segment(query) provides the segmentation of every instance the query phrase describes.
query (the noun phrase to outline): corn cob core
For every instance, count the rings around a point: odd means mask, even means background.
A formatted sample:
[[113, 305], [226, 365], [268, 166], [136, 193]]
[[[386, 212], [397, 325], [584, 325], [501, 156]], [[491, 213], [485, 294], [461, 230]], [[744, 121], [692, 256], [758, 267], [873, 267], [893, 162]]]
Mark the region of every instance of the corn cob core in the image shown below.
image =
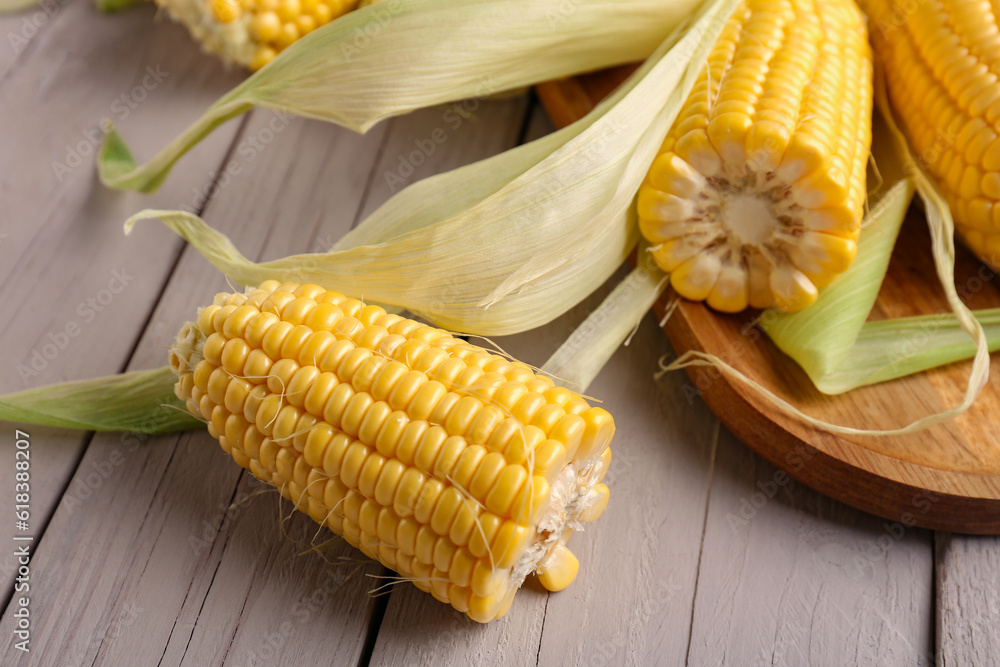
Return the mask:
[[439, 330], [316, 286], [269, 281], [243, 294], [220, 294], [179, 332], [169, 362], [179, 377], [174, 390], [192, 414], [208, 420], [208, 430], [237, 463], [276, 488], [299, 509], [419, 587], [482, 623], [505, 614], [525, 577], [534, 571], [549, 590], [561, 590], [574, 579], [579, 562], [564, 544], [574, 529], [599, 517], [610, 493], [601, 481], [610, 463], [611, 415], [531, 369]]
[[908, 3], [896, 3], [883, 0], [868, 0], [858, 3], [868, 13], [872, 27], [872, 41], [885, 70], [887, 87], [893, 110], [918, 159], [936, 179], [951, 208], [959, 235], [982, 260], [1000, 269], [1000, 81], [1000, 30], [995, 6], [988, 1], [950, 0], [921, 2], [917, 10]]
[[798, 311], [814, 302], [820, 289], [849, 267], [856, 253], [865, 196], [865, 173], [871, 141], [872, 65], [863, 18], [850, 0], [752, 0], [740, 6], [729, 21], [652, 166], [637, 198], [640, 227], [660, 267], [671, 274], [671, 284], [680, 295], [726, 312], [775, 306], [787, 311]]
[[303, 36], [358, 7], [359, 0], [156, 0], [157, 5], [166, 9], [173, 19], [184, 24], [205, 50], [231, 62], [255, 71], [268, 63], [280, 52]]

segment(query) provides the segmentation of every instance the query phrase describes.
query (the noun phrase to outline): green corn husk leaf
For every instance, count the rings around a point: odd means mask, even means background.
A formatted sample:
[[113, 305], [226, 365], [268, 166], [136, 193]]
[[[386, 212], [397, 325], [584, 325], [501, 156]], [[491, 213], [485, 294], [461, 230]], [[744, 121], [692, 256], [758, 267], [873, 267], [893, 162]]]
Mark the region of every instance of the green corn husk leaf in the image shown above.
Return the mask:
[[[714, 0], [691, 28], [671, 35], [631, 80], [585, 119], [559, 132], [490, 159], [422, 181], [396, 195], [328, 253], [296, 256], [257, 265], [244, 258], [230, 241], [191, 213], [146, 211], [126, 222], [127, 231], [139, 220], [158, 216], [237, 282], [253, 285], [269, 278], [316, 282], [369, 299], [411, 309], [444, 326], [483, 334], [522, 331], [551, 320], [586, 296], [619, 267], [637, 238], [632, 200], [664, 135], [681, 107], [736, 0]], [[162, 432], [199, 425], [172, 396], [173, 374], [169, 368], [50, 387], [5, 397], [0, 419], [87, 429], [127, 429], [145, 432]], [[146, 418], [165, 411], [175, 413], [154, 424]]]
[[[857, 387], [893, 379], [975, 356], [969, 391], [985, 384], [988, 367], [988, 351], [1000, 348], [995, 310], [973, 314], [960, 302], [954, 284], [954, 227], [949, 208], [935, 187], [912, 158], [904, 138], [892, 120], [880, 77], [876, 84], [878, 104], [888, 122], [877, 124], [874, 130], [886, 139], [876, 146], [875, 159], [887, 179], [880, 198], [872, 205], [871, 222], [863, 232], [857, 260], [845, 275], [823, 292], [815, 305], [800, 313], [762, 318], [762, 327], [777, 345], [799, 363], [821, 391], [835, 395]], [[936, 269], [954, 315], [937, 315], [872, 322], [865, 321], [874, 303], [914, 186], [924, 202], [932, 239]], [[983, 330], [983, 325], [989, 326], [989, 335]]]
[[716, 37], [736, 4], [733, 0], [716, 0], [691, 29], [676, 34], [618, 91], [584, 119], [552, 135], [481, 162], [419, 182], [396, 195], [327, 253], [299, 255], [257, 264], [244, 257], [226, 237], [189, 212], [143, 211], [126, 222], [127, 231], [139, 220], [159, 218], [235, 282], [248, 286], [273, 278], [321, 284], [367, 300], [411, 310], [442, 327], [482, 335], [503, 335], [527, 330], [549, 322], [590, 294], [622, 264], [638, 238], [632, 200], [659, 146], [696, 79]]
[[188, 413], [185, 407], [174, 394], [173, 387], [177, 377], [167, 366], [159, 369], [128, 372], [120, 375], [66, 383], [22, 391], [0, 397], [0, 421], [96, 431], [119, 431], [149, 434], [167, 433], [200, 427], [204, 424]]
[[[758, 322], [776, 345], [802, 367], [820, 390], [829, 393], [840, 393], [864, 384], [865, 369], [872, 359], [861, 360], [855, 349], [858, 339], [876, 299], [887, 270], [891, 254], [914, 193], [913, 182], [903, 172], [896, 148], [886, 126], [877, 113], [873, 125], [873, 158], [882, 179], [881, 187], [869, 197], [869, 210], [864, 221], [856, 259], [852, 266], [832, 284], [822, 291], [814, 304], [800, 313], [785, 313], [775, 310], [765, 312]], [[847, 376], [838, 372], [846, 363], [856, 366], [859, 372], [854, 374], [853, 381], [843, 382]], [[827, 381], [832, 374], [842, 379], [836, 385]]]
[[0, 0], [0, 14], [15, 13], [37, 5], [42, 0]]
[[99, 11], [110, 13], [126, 9], [136, 5], [148, 2], [150, 0], [96, 0], [96, 5]]
[[111, 128], [97, 160], [101, 179], [108, 187], [151, 192], [160, 186], [177, 160], [219, 125], [257, 106], [336, 123], [363, 133], [382, 119], [439, 103], [489, 95], [564, 76], [643, 59], [652, 54], [670, 33], [696, 13], [705, 0], [593, 0], [575, 3], [557, 0], [391, 0], [356, 10], [305, 36], [210, 107], [205, 114], [151, 160], [139, 167], [123, 139]]

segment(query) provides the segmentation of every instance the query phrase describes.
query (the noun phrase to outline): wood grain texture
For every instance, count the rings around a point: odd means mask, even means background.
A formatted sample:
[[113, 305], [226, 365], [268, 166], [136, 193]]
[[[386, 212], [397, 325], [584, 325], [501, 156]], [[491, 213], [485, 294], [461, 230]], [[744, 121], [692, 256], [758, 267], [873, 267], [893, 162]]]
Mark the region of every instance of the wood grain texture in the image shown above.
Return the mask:
[[[688, 664], [738, 665], [749, 664], [792, 665], [933, 665], [932, 562], [929, 532], [865, 514], [802, 486], [740, 445], [734, 436], [723, 429], [715, 462], [691, 631]], [[811, 459], [792, 459], [790, 467], [813, 465]]]
[[936, 535], [937, 609], [937, 664], [946, 667], [995, 663], [1000, 653], [1000, 583], [1000, 540], [994, 537], [953, 535], [940, 533]]
[[[49, 490], [32, 500], [51, 515], [32, 562], [33, 655], [28, 658], [11, 649], [12, 607], [0, 619], [2, 664], [118, 665], [295, 664], [645, 665], [650, 664], [928, 664], [934, 632], [931, 536], [864, 515], [781, 477], [721, 428], [684, 374], [653, 378], [658, 360], [670, 346], [647, 316], [629, 347], [620, 349], [590, 390], [614, 413], [619, 424], [611, 473], [612, 502], [597, 524], [569, 541], [582, 566], [576, 582], [564, 592], [550, 595], [531, 579], [504, 620], [479, 626], [406, 583], [375, 599], [368, 596], [389, 572], [340, 543], [317, 554], [304, 551], [332, 535], [316, 526], [285, 503], [234, 465], [203, 431], [139, 442], [128, 435], [84, 436], [31, 429], [40, 486]], [[0, 306], [18, 309], [20, 319], [0, 324], [13, 358], [22, 358], [73, 311], [119, 260], [141, 267], [143, 285], [125, 308], [125, 294], [75, 340], [79, 352], [57, 356], [36, 383], [160, 365], [179, 324], [226, 282], [205, 261], [149, 221], [123, 241], [116, 230], [127, 215], [143, 207], [199, 206], [218, 168], [235, 159], [241, 172], [212, 189], [204, 214], [250, 257], [268, 258], [327, 247], [392, 193], [390, 174], [437, 128], [448, 133], [403, 184], [547, 133], [551, 127], [536, 107], [522, 136], [526, 99], [484, 102], [457, 126], [443, 107], [391, 120], [361, 137], [318, 122], [290, 121], [264, 110], [221, 130], [197, 154], [183, 160], [157, 197], [108, 193], [97, 186], [90, 161], [59, 184], [46, 177], [70, 134], [99, 120], [101, 108], [146, 76], [123, 43], [166, 59], [171, 94], [141, 106], [121, 125], [139, 157], [149, 157], [235, 79], [195, 52], [185, 34], [142, 9], [108, 19], [119, 33], [96, 23], [87, 39], [56, 21], [46, 29], [65, 30], [0, 71], [0, 118], [10, 113], [36, 138], [58, 135], [36, 159], [29, 139], [0, 154], [0, 205], [18, 217], [0, 219], [0, 229], [19, 245], [0, 240]], [[937, 596], [954, 601], [937, 614], [938, 656], [949, 664], [987, 663], [996, 653], [996, 554], [991, 542], [938, 537]], [[540, 365], [615, 283], [614, 278], [600, 292], [544, 329], [500, 341], [510, 352]], [[62, 77], [58, 65], [79, 56], [93, 66]], [[57, 106], [45, 102], [46, 80], [61, 81]], [[267, 130], [275, 136], [262, 151], [241, 150]], [[1, 389], [19, 388], [17, 375], [0, 375]], [[0, 475], [0, 492], [12, 493], [12, 481]], [[73, 234], [81, 219], [88, 233]]]
[[[8, 392], [65, 380], [115, 373], [123, 368], [182, 245], [164, 229], [126, 240], [120, 226], [141, 204], [168, 208], [182, 204], [196, 187], [207, 186], [237, 127], [226, 127], [197, 150], [193, 163], [155, 196], [145, 200], [104, 190], [97, 182], [92, 150], [100, 137], [99, 124], [103, 117], [121, 118], [111, 106], [138, 87], [146, 97], [120, 122], [124, 132], [146, 151], [180, 129], [238, 79], [202, 56], [173, 29], [159, 30], [148, 7], [110, 20], [93, 12], [91, 2], [68, 3], [32, 39], [28, 48], [0, 79], [0, 118], [3, 122], [3, 149], [0, 153], [0, 265], [0, 335], [6, 350], [0, 369], [0, 391]], [[37, 428], [28, 430], [32, 437], [32, 534], [40, 535], [81, 455], [86, 434]], [[2, 447], [0, 483], [0, 503], [11, 508], [14, 499], [13, 448]], [[0, 577], [9, 584], [16, 564], [8, 549], [0, 557]], [[143, 88], [147, 65], [169, 74]], [[6, 534], [14, 534], [13, 514], [8, 513], [0, 523]], [[79, 155], [80, 163], [70, 162], [72, 153]]]
[[[266, 650], [268, 636], [235, 635], [240, 617], [247, 616], [247, 629], [269, 625], [286, 643], [301, 643], [309, 652], [318, 648], [313, 625], [298, 623], [283, 633], [283, 622], [291, 617], [290, 609], [305, 588], [290, 585], [287, 608], [254, 601], [275, 582], [288, 579], [287, 566], [298, 549], [281, 536], [275, 516], [276, 499], [262, 496], [246, 512], [249, 523], [245, 526], [226, 520], [227, 508], [236, 496], [243, 471], [230, 462], [207, 432], [200, 431], [132, 445], [116, 434], [99, 435], [91, 442], [33, 559], [33, 571], [43, 584], [32, 596], [35, 638], [40, 646], [58, 647], [59, 655], [92, 664], [140, 664], [149, 655], [161, 656], [170, 665], [187, 660], [199, 665], [232, 649], [244, 658]], [[246, 162], [240, 176], [218, 192], [205, 214], [210, 222], [238, 240], [242, 251], [251, 257], [278, 255], [309, 246], [319, 233], [338, 237], [351, 226], [363, 192], [346, 173], [331, 181], [323, 165], [336, 169], [349, 159], [373, 159], [383, 133], [361, 137], [328, 125], [294, 119], [256, 160]], [[163, 364], [165, 350], [182, 324], [217, 291], [227, 289], [225, 278], [188, 247], [173, 272], [129, 365], [143, 369]], [[368, 584], [360, 574], [333, 591], [364, 604], [333, 606], [339, 622], [326, 629], [328, 643], [356, 659], [363, 646], [372, 602], [364, 595]], [[336, 212], [318, 224], [295, 224], [296, 216], [277, 209], [273, 191], [255, 187], [272, 179], [276, 165], [295, 189], [324, 188], [317, 201]], [[325, 562], [316, 557], [301, 567], [303, 586], [323, 584]], [[256, 111], [239, 136], [239, 142], [270, 126], [274, 114]], [[5, 661], [19, 657], [10, 645], [12, 616], [7, 614], [0, 623]], [[239, 617], [220, 624], [214, 612], [199, 626], [200, 610], [216, 611], [220, 605], [239, 611]], [[111, 472], [97, 485], [89, 483], [91, 472], [111, 463]], [[310, 521], [304, 517], [290, 528], [293, 535], [305, 535]], [[134, 238], [160, 235], [152, 223], [136, 230]], [[334, 559], [352, 552], [343, 546], [327, 554]], [[380, 572], [378, 565], [367, 565], [368, 573]], [[307, 197], [293, 199], [306, 207]], [[191, 645], [201, 652], [189, 655]], [[333, 632], [339, 626], [347, 636]]]
[[[1000, 440], [990, 418], [1000, 410], [1000, 389], [995, 382], [986, 387], [974, 407], [957, 419], [914, 434], [888, 437], [836, 436], [807, 425], [781, 412], [760, 394], [710, 368], [692, 367], [690, 391], [700, 393], [709, 406], [738, 437], [771, 463], [780, 467], [799, 448], [807, 445], [814, 454], [812, 464], [793, 473], [806, 484], [855, 507], [904, 523], [968, 533], [1000, 534]], [[872, 429], [900, 428], [924, 415], [940, 412], [961, 402], [971, 364], [961, 363], [834, 396], [822, 395], [796, 363], [778, 350], [754, 323], [760, 313], [747, 311], [737, 316], [716, 313], [700, 303], [684, 301], [664, 327], [678, 355], [692, 349], [712, 354], [813, 417], [835, 424]], [[918, 216], [911, 216], [904, 226], [871, 319], [948, 312], [948, 307], [934, 273], [926, 227]], [[572, 122], [630, 73], [621, 68], [580, 78], [546, 84], [539, 93], [559, 122]], [[971, 308], [1000, 307], [1000, 290], [994, 276], [963, 248], [957, 255], [956, 285]], [[993, 374], [1000, 372], [1000, 361], [992, 361]], [[656, 307], [660, 314], [669, 294]]]
[[[721, 428], [713, 439], [711, 485], [698, 557], [697, 593], [686, 624], [684, 652], [679, 659], [622, 651], [626, 659], [653, 664], [838, 664], [933, 664], [933, 596], [930, 533], [857, 511], [795, 482], [789, 474], [775, 468], [742, 447], [730, 432]], [[699, 398], [719, 378], [680, 377], [673, 405], [703, 406]], [[814, 471], [818, 461], [815, 449], [801, 447], [789, 449], [778, 463], [801, 478]], [[603, 618], [627, 617], [633, 609], [619, 602], [598, 613]], [[729, 424], [739, 421], [730, 404], [721, 401], [711, 406]], [[583, 110], [578, 82], [568, 84], [569, 107]], [[908, 510], [916, 514], [934, 501], [914, 494]], [[600, 92], [582, 98], [595, 102], [609, 87], [596, 75]], [[673, 637], [672, 624], [658, 621], [661, 636]], [[675, 457], [687, 437], [668, 441]], [[672, 582], [661, 571], [647, 581]], [[560, 82], [547, 94], [558, 99]], [[773, 437], [773, 429], [759, 433], [761, 438]], [[619, 664], [614, 661], [594, 660], [599, 664]], [[680, 538], [671, 544], [689, 544]]]
[[[394, 590], [375, 646], [372, 665], [446, 664], [495, 665], [619, 665], [680, 664], [685, 658], [714, 438], [718, 425], [702, 403], [690, 407], [683, 398], [679, 374], [657, 382], [653, 377], [657, 359], [668, 347], [651, 316], [645, 318], [630, 346], [619, 350], [588, 391], [616, 416], [613, 463], [606, 479], [612, 490], [608, 510], [585, 532], [574, 534], [568, 544], [580, 561], [580, 571], [572, 585], [560, 593], [548, 593], [530, 576], [505, 617], [482, 627], [407, 585]], [[495, 340], [508, 352], [529, 363], [541, 365], [623, 275], [615, 275], [603, 289], [543, 329]]]
[[[40, 646], [59, 647], [60, 657], [70, 663], [137, 664], [154, 654], [165, 664], [270, 664], [277, 655], [294, 656], [308, 664], [330, 661], [348, 664], [359, 662], [378, 604], [366, 593], [381, 584], [385, 570], [342, 543], [317, 554], [297, 555], [310, 540], [325, 541], [332, 535], [298, 514], [280, 523], [276, 493], [254, 497], [243, 510], [228, 507], [255, 487], [204, 432], [128, 446], [116, 435], [98, 435], [90, 444], [34, 558], [32, 571], [54, 583], [33, 595], [31, 608], [39, 620], [32, 635]], [[329, 246], [390, 194], [378, 188], [378, 180], [396, 155], [408, 154], [413, 142], [439, 127], [447, 110], [438, 108], [384, 124], [363, 137], [325, 124], [286, 118], [268, 111], [254, 112], [229, 145], [225, 163], [220, 155], [211, 162], [214, 169], [236, 163], [238, 175], [220, 177], [212, 188], [191, 185], [182, 167], [175, 176], [183, 187], [175, 202], [158, 205], [200, 207], [208, 197], [204, 215], [209, 222], [232, 236], [241, 250], [250, 257], [270, 258]], [[138, 345], [129, 367], [159, 366], [178, 327], [217, 291], [226, 288], [224, 279], [198, 255], [187, 248], [165, 288]], [[526, 103], [524, 97], [484, 104], [462, 119], [462, 139], [441, 145], [429, 158], [424, 173], [440, 171], [490, 155], [516, 143]], [[149, 239], [139, 258], [154, 257], [175, 242], [151, 221], [138, 228], [129, 242]], [[114, 460], [113, 471], [95, 489], [87, 490], [88, 475]], [[0, 646], [9, 661], [19, 659], [7, 632]], [[122, 331], [133, 338], [143, 329], [145, 317]], [[154, 202], [128, 194], [133, 211]], [[161, 287], [146, 297], [147, 314]], [[7, 614], [0, 625], [10, 630], [13, 618]], [[66, 500], [87, 494], [81, 502]]]
[[706, 508], [719, 426], [702, 402], [688, 403], [683, 393], [682, 374], [655, 379], [658, 359], [670, 351], [653, 317], [646, 315], [628, 346], [618, 350], [589, 389], [617, 419], [609, 481], [612, 502], [590, 533], [574, 537], [570, 544], [582, 564], [575, 583], [562, 593], [550, 595], [537, 664], [612, 665], [677, 665], [685, 661]]
[[[682, 396], [681, 375], [654, 380], [657, 359], [669, 349], [651, 317], [645, 318], [630, 346], [619, 351], [587, 391], [616, 416], [617, 430], [613, 446], [614, 458], [607, 479], [613, 498], [603, 516], [587, 532], [575, 534], [568, 544], [581, 562], [577, 579], [567, 590], [550, 595], [529, 577], [506, 617], [481, 627], [406, 585], [393, 590], [371, 661], [378, 665], [443, 664], [498, 665], [540, 664], [609, 665], [680, 664], [685, 656], [717, 422], [701, 402], [692, 406]], [[543, 328], [525, 334], [500, 338], [495, 341], [513, 356], [541, 366], [625, 274], [619, 275], [574, 309]], [[526, 141], [541, 136], [552, 129], [538, 108], [526, 130]]]

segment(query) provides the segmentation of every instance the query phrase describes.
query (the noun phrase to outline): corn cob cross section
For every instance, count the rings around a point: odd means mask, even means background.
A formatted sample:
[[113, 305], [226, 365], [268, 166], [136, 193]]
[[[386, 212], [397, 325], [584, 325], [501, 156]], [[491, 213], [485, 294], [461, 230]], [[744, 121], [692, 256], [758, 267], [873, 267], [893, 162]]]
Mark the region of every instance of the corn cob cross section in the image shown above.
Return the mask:
[[986, 0], [951, 0], [896, 3], [885, 0], [864, 0], [858, 4], [868, 13], [872, 28], [872, 40], [885, 71], [888, 92], [895, 114], [913, 149], [914, 155], [936, 179], [953, 213], [959, 235], [978, 256], [994, 268], [1000, 268], [1000, 26], [995, 5]]
[[793, 312], [812, 304], [821, 288], [849, 267], [856, 253], [865, 196], [865, 174], [871, 140], [872, 64], [863, 17], [850, 0], [750, 0], [739, 7], [726, 26], [650, 170], [637, 198], [640, 227], [660, 267], [671, 274], [671, 284], [680, 295], [726, 312], [774, 306]]
[[303, 512], [440, 600], [482, 623], [505, 614], [525, 577], [535, 571], [548, 590], [561, 590], [575, 578], [579, 562], [565, 545], [573, 529], [600, 516], [610, 495], [601, 480], [609, 467], [614, 424], [610, 414], [527, 367], [436, 329], [317, 286], [269, 281], [243, 294], [221, 294], [179, 333], [169, 360], [178, 377], [175, 390], [192, 414], [207, 419], [209, 432], [237, 463], [276, 488]]

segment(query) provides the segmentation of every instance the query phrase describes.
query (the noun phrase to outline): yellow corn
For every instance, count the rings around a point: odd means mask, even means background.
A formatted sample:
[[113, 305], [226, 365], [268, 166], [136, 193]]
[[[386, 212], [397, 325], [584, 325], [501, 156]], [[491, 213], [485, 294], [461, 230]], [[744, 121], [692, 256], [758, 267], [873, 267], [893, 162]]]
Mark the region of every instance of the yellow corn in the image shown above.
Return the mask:
[[1000, 94], [1000, 30], [995, 7], [988, 1], [955, 0], [895, 3], [884, 0], [867, 0], [858, 4], [869, 14], [873, 44], [884, 69], [892, 108], [912, 147], [915, 156], [936, 179], [950, 205], [959, 235], [982, 260], [1000, 269]]
[[372, 4], [371, 0], [313, 0], [156, 0], [174, 19], [184, 24], [205, 50], [221, 57], [225, 60], [253, 70], [259, 69], [269, 62], [280, 52], [305, 35], [360, 6]]
[[530, 369], [442, 331], [316, 286], [269, 281], [243, 294], [220, 294], [180, 331], [169, 360], [178, 377], [175, 390], [192, 414], [207, 419], [209, 431], [237, 463], [276, 488], [299, 509], [432, 595], [482, 623], [505, 614], [525, 576], [535, 571], [548, 590], [561, 590], [573, 580], [579, 563], [564, 544], [578, 522], [596, 520], [606, 505], [609, 491], [601, 481], [609, 466], [614, 425], [610, 414]]
[[680, 295], [726, 312], [774, 306], [793, 312], [812, 304], [820, 288], [848, 268], [855, 257], [865, 196], [865, 173], [871, 141], [872, 65], [863, 18], [851, 0], [748, 0], [733, 14], [650, 170], [637, 198], [640, 226], [660, 267], [671, 274], [671, 284]]

